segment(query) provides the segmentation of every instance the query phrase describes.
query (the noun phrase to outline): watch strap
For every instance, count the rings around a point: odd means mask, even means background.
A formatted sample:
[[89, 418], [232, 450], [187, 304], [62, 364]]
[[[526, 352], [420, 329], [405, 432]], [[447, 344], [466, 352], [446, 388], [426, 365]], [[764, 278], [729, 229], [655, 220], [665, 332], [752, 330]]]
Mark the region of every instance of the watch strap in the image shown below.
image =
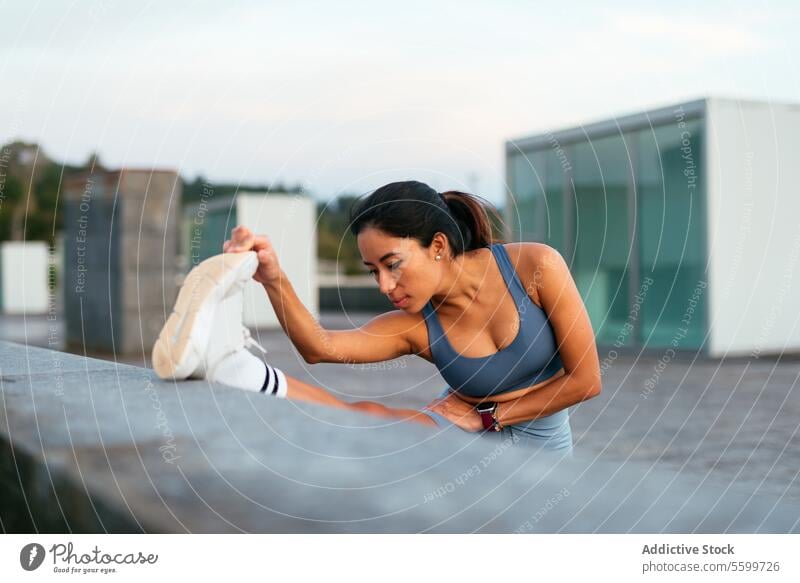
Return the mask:
[[499, 431], [499, 425], [495, 416], [495, 413], [497, 409], [497, 403], [492, 402], [489, 407], [484, 407], [483, 405], [476, 407], [476, 409], [481, 418], [484, 430], [488, 431], [490, 430], [495, 431]]

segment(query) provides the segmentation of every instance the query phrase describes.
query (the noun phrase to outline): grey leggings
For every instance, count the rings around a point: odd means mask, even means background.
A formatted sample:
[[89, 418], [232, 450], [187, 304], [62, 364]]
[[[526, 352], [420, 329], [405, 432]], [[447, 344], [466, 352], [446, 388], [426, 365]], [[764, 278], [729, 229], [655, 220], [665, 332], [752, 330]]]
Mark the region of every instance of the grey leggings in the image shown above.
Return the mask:
[[[548, 416], [504, 427], [497, 435], [503, 439], [511, 438], [521, 445], [550, 450], [558, 450], [564, 453], [571, 453], [572, 447], [572, 438], [568, 408]], [[426, 410], [422, 412], [435, 419], [437, 426], [444, 427], [450, 426], [457, 427], [453, 423], [438, 413]], [[446, 396], [452, 391], [448, 386], [438, 397], [442, 398]], [[492, 435], [488, 431], [485, 435]]]

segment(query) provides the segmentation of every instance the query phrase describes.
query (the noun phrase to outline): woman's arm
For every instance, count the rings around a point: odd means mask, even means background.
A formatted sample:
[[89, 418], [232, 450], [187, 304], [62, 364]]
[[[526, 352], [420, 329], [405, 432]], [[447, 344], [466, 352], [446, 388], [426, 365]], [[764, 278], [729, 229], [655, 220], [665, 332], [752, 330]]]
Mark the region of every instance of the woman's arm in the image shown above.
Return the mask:
[[495, 416], [502, 427], [517, 424], [547, 416], [594, 397], [600, 394], [600, 385], [585, 384], [582, 380], [570, 375], [565, 375], [539, 389], [530, 392], [517, 399], [498, 403]]
[[601, 380], [599, 360], [592, 327], [582, 299], [566, 263], [558, 251], [544, 244], [535, 244], [530, 247], [535, 267], [533, 281], [543, 308], [553, 328], [565, 374], [540, 388], [529, 392], [518, 399], [499, 403], [496, 415], [502, 426], [510, 425], [547, 416], [600, 394], [601, 390]]
[[262, 235], [257, 236], [244, 226], [237, 226], [232, 233], [232, 239], [223, 245], [223, 252], [240, 252], [252, 250], [257, 252], [260, 264], [253, 278], [263, 285], [282, 328], [304, 359], [311, 364], [324, 362], [345, 363], [362, 363], [389, 360], [413, 352], [410, 339], [411, 331], [418, 328], [409, 316], [400, 310], [379, 315], [360, 328], [351, 330], [333, 331], [324, 329], [300, 300], [286, 275], [280, 267], [276, 253], [268, 238]]
[[[597, 395], [599, 391], [582, 383], [575, 377], [564, 375], [542, 387], [531, 391], [521, 397], [507, 401], [497, 402], [495, 416], [501, 427], [518, 424], [553, 414]], [[454, 392], [429, 404], [427, 408], [442, 415], [465, 431], [475, 432], [483, 430], [482, 422], [474, 404], [459, 398], [458, 393]], [[492, 399], [488, 396], [487, 401]]]
[[380, 314], [359, 328], [348, 330], [325, 330], [300, 301], [282, 270], [278, 279], [263, 284], [282, 327], [307, 362], [313, 364], [326, 362], [335, 363], [365, 363], [389, 360], [414, 352], [409, 339], [410, 332], [414, 327], [414, 323], [402, 310]]

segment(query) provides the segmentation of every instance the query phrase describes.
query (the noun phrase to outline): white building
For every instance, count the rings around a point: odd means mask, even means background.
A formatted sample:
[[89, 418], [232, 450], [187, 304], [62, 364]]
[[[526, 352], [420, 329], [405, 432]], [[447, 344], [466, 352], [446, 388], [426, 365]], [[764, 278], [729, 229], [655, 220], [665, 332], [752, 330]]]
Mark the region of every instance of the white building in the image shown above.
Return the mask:
[[[302, 303], [316, 316], [318, 312], [316, 209], [314, 201], [307, 196], [292, 194], [246, 192], [214, 200], [210, 198], [188, 208], [184, 211], [182, 240], [183, 252], [187, 266], [186, 271], [208, 257], [221, 253], [224, 241], [230, 238], [232, 229], [239, 224], [246, 226], [257, 234], [267, 235], [275, 248], [282, 268]], [[244, 302], [244, 325], [254, 328], [280, 327], [279, 322], [263, 286], [252, 280], [245, 289]]]
[[800, 105], [709, 98], [506, 142], [507, 179], [509, 184], [508, 219], [514, 239], [543, 241], [558, 249], [568, 262], [584, 300], [600, 345], [699, 350], [711, 356], [800, 352]]
[[47, 243], [40, 241], [8, 241], [0, 244], [0, 306], [3, 312], [9, 314], [41, 315], [47, 313], [50, 299], [50, 295], [48, 283], [49, 255]]

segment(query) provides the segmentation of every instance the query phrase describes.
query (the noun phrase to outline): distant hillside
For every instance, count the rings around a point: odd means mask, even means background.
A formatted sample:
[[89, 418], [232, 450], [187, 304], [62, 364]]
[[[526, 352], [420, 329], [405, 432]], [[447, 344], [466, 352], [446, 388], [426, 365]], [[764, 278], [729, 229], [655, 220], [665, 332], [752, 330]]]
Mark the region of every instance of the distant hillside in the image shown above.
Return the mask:
[[216, 183], [210, 182], [202, 176], [198, 176], [191, 182], [184, 180], [182, 200], [183, 204], [190, 205], [199, 202], [204, 192], [208, 192], [209, 189], [213, 189], [214, 196], [220, 198], [242, 192], [277, 192], [295, 194], [299, 194], [303, 192], [301, 185], [289, 186], [282, 183], [258, 184]]
[[349, 208], [359, 195], [342, 195], [331, 201], [318, 203], [317, 208], [318, 224], [317, 222], [318, 255], [319, 259], [337, 261], [342, 272], [348, 275], [364, 275], [366, 271], [356, 244], [356, 239], [349, 233]]
[[[38, 144], [15, 141], [0, 147], [0, 241], [11, 240], [37, 240], [52, 243], [55, 235], [61, 231], [63, 213], [58, 211], [63, 202], [59, 196], [61, 185], [66, 177], [91, 171], [105, 171], [97, 155], [93, 153], [84, 164], [75, 166], [58, 162], [49, 158]], [[280, 183], [256, 184], [213, 183], [198, 175], [193, 181], [183, 180], [182, 202], [187, 205], [199, 202], [203, 193], [212, 188], [215, 196], [232, 195], [240, 191], [303, 193], [299, 185], [291, 186]]]
[[[42, 150], [38, 144], [16, 141], [0, 147], [0, 240], [38, 240], [53, 243], [54, 234], [60, 233], [63, 213], [57, 208], [64, 203], [59, 197], [59, 191], [64, 178], [91, 170], [105, 170], [96, 154], [92, 154], [82, 166], [67, 165], [51, 160]], [[354, 238], [349, 231], [349, 209], [360, 195], [344, 194], [331, 201], [317, 203], [318, 258], [326, 260], [336, 261], [343, 272], [349, 275], [362, 275], [366, 272]], [[189, 205], [199, 203], [203, 194], [212, 191], [216, 199], [242, 192], [276, 192], [302, 194], [304, 189], [299, 185], [292, 186], [280, 183], [258, 184], [214, 183], [198, 175], [193, 181], [183, 180], [182, 204]]]
[[11, 240], [35, 240], [53, 242], [54, 234], [60, 231], [62, 219], [57, 207], [60, 202], [58, 196], [61, 182], [64, 177], [83, 171], [95, 163], [100, 164], [95, 155], [89, 158], [85, 166], [73, 166], [56, 163], [47, 156], [38, 144], [15, 141], [0, 147], [0, 241]]

